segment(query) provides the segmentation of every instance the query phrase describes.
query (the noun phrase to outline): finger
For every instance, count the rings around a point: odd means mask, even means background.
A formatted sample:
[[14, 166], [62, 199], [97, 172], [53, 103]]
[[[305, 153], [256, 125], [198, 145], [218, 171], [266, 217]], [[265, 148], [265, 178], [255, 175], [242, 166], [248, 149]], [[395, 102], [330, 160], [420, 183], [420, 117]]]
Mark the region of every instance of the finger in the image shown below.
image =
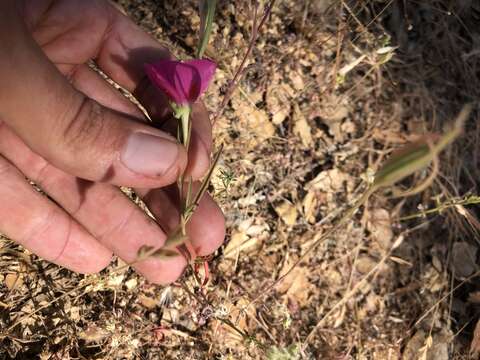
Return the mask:
[[[120, 112], [126, 113], [140, 118], [143, 115], [136, 105], [135, 105], [118, 91], [107, 83], [100, 75], [86, 65], [78, 65], [73, 72], [70, 68], [69, 78], [72, 84], [79, 90], [87, 96], [97, 101], [102, 105]], [[212, 141], [211, 126], [207, 110], [203, 104], [200, 102], [192, 106], [192, 136], [188, 154], [188, 164], [186, 170], [186, 174], [191, 176], [195, 179], [199, 179], [205, 174], [209, 167], [210, 161], [210, 155]], [[178, 120], [172, 117], [158, 129], [166, 131], [175, 137], [176, 136]], [[62, 72], [62, 66], [59, 67]]]
[[[143, 68], [145, 63], [170, 58], [170, 53], [166, 48], [161, 46], [153, 37], [144, 32], [114, 6], [105, 1], [85, 1], [77, 0], [65, 1], [36, 0], [25, 2], [22, 12], [26, 25], [36, 41], [42, 48], [50, 60], [56, 64], [63, 64], [68, 69], [68, 65], [85, 63], [89, 60], [95, 59], [105, 73], [129, 91], [133, 91], [144, 75]], [[8, 4], [4, 4], [2, 8], [8, 7], [13, 8]], [[5, 12], [13, 9], [1, 9]], [[72, 46], [73, 43], [82, 46]]]
[[0, 208], [0, 231], [42, 258], [81, 273], [90, 273], [99, 271], [109, 264], [111, 257], [111, 252], [97, 241], [63, 211], [45, 197], [33, 189], [18, 170], [4, 158], [0, 156], [0, 174], [2, 181], [0, 185], [0, 197], [2, 201]]
[[[116, 82], [134, 94], [146, 108], [152, 119], [161, 121], [168, 116], [168, 102], [164, 94], [150, 83], [145, 77], [144, 67], [145, 63], [155, 62], [161, 59], [172, 57], [164, 47], [160, 45], [156, 39], [146, 33], [120, 12], [112, 7], [111, 12], [109, 32], [100, 45], [97, 60], [100, 68]], [[192, 120], [194, 137], [192, 138], [191, 149], [189, 153], [189, 163], [187, 169], [194, 179], [198, 179], [205, 174], [209, 166], [209, 156], [212, 146], [211, 125], [207, 109], [201, 102], [193, 106]], [[173, 127], [176, 129], [176, 122]]]
[[[199, 102], [192, 106], [192, 113], [191, 117], [192, 125], [192, 135], [188, 153], [188, 164], [186, 170], [186, 174], [190, 175], [194, 180], [198, 180], [202, 178], [208, 170], [210, 166], [210, 155], [212, 148], [212, 127], [209, 118], [208, 112], [203, 103]], [[161, 129], [176, 137], [178, 127], [178, 120], [171, 115], [167, 120], [161, 123]]]
[[[26, 147], [14, 133], [3, 127], [0, 131], [0, 152], [17, 165], [19, 169], [45, 191], [67, 212], [79, 222], [91, 234], [102, 244], [128, 263], [135, 261], [138, 248], [144, 245], [156, 247], [161, 247], [167, 238], [158, 225], [116, 188], [108, 184], [94, 183], [73, 177], [50, 165], [43, 159]], [[185, 259], [180, 255], [167, 261], [152, 260], [144, 261], [134, 265], [135, 269], [152, 282], [162, 284], [170, 283], [179, 277], [186, 265]]]
[[[80, 90], [101, 103], [123, 112], [132, 113], [116, 100], [112, 101], [111, 87], [101, 78], [85, 65], [75, 65], [94, 58], [101, 69], [115, 81], [134, 94], [145, 107], [152, 119], [162, 121], [170, 112], [168, 103], [163, 93], [145, 81], [143, 68], [145, 63], [169, 57], [168, 53], [161, 45], [113, 7], [105, 3], [69, 2], [48, 7], [30, 4], [27, 16], [29, 26], [37, 43], [41, 44], [44, 52], [71, 81]], [[192, 151], [190, 165], [188, 170], [194, 178], [200, 177], [208, 166], [209, 154], [204, 154], [204, 147], [208, 151], [211, 145], [211, 131], [206, 110], [203, 106], [197, 115], [206, 119], [207, 131], [199, 132], [201, 143], [192, 138]], [[65, 51], [71, 47], [72, 37], [82, 45], [82, 52], [75, 50]], [[57, 27], [41, 25], [53, 21]], [[84, 12], [86, 17], [78, 17], [79, 10]], [[87, 43], [81, 40], [88, 37], [91, 41]], [[83, 28], [87, 28], [93, 33], [87, 33]], [[118, 91], [114, 94], [118, 97]]]
[[[223, 243], [225, 236], [225, 220], [221, 210], [209, 194], [205, 194], [187, 225], [187, 233], [192, 246], [196, 255], [203, 256], [211, 254]], [[175, 188], [171, 187], [168, 189], [158, 189], [147, 191], [137, 191], [142, 194], [145, 202], [156, 218], [158, 222], [167, 233], [176, 229], [179, 223], [178, 197], [178, 193]], [[198, 190], [199, 183], [194, 185], [193, 194]]]
[[143, 119], [144, 115], [138, 107], [118, 90], [111, 85], [97, 72], [87, 65], [83, 64], [73, 67], [69, 65], [65, 66], [61, 64], [56, 66], [67, 78], [74, 87], [88, 97], [96, 101], [100, 104], [110, 109], [112, 109], [118, 112], [130, 115], [135, 118], [139, 119]]
[[[94, 181], [107, 181], [116, 185], [154, 187], [159, 187], [174, 182], [186, 165], [186, 151], [171, 137], [160, 131], [144, 125], [125, 115], [105, 108], [74, 89], [61, 74], [46, 58], [38, 47], [28, 35], [18, 18], [8, 12], [1, 15], [7, 24], [0, 22], [0, 42], [2, 46], [0, 57], [0, 76], [3, 85], [0, 89], [0, 120], [7, 122], [29, 147], [55, 166], [73, 175]], [[12, 40], [7, 34], [7, 30], [16, 34]]]
[[[147, 110], [151, 118], [157, 121], [162, 121], [170, 114], [168, 100], [163, 92], [151, 84], [145, 76], [144, 64], [171, 57], [168, 51], [155, 39], [141, 29], [128, 18], [112, 7], [111, 12], [111, 19], [108, 36], [104, 37], [98, 53], [97, 61], [101, 69], [115, 81], [126, 89], [133, 93]], [[201, 150], [203, 147], [209, 156], [212, 147], [211, 124], [206, 107], [201, 102], [193, 105], [192, 119], [193, 123], [193, 131], [198, 137], [199, 143], [193, 145], [195, 156], [202, 157], [190, 162], [188, 170], [193, 174], [194, 178], [198, 178], [208, 169], [207, 157], [203, 157]]]
[[210, 166], [210, 155], [212, 148], [212, 128], [208, 112], [203, 103], [199, 102], [192, 106], [192, 112], [191, 116], [192, 126], [192, 138], [190, 147], [188, 152], [189, 160], [186, 171], [191, 175], [194, 180], [198, 180], [206, 174]]

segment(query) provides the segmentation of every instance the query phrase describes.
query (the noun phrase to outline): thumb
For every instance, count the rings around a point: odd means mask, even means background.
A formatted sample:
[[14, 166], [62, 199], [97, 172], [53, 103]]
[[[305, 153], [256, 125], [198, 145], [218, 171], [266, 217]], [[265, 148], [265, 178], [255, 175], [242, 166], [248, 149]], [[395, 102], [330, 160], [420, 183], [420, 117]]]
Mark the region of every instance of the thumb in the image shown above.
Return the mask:
[[134, 187], [159, 187], [175, 182], [179, 174], [186, 167], [187, 157], [184, 148], [172, 137], [158, 130], [136, 121], [131, 117], [104, 107], [76, 90], [47, 58], [30, 36], [21, 21], [8, 6], [0, 6], [0, 43], [2, 47], [0, 54], [0, 78], [2, 82], [0, 89], [0, 121], [5, 123], [33, 150], [55, 166], [73, 175], [93, 181], [107, 181], [113, 184]]

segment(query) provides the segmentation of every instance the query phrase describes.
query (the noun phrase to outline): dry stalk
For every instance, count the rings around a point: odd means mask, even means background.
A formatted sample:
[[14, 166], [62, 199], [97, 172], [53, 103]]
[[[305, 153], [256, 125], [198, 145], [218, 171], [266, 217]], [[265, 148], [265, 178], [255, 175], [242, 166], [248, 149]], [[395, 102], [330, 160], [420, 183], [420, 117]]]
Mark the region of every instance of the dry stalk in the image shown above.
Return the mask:
[[220, 105], [213, 118], [213, 124], [215, 124], [218, 119], [222, 114], [226, 106], [238, 84], [239, 81], [244, 72], [245, 67], [246, 63], [252, 52], [256, 43], [258, 36], [259, 32], [266, 22], [270, 15], [276, 0], [270, 0], [266, 6], [264, 10], [263, 14], [259, 23], [258, 22], [258, 3], [259, 2], [255, 1], [254, 14], [253, 20], [252, 33], [250, 38], [249, 45], [240, 65], [238, 67], [235, 73], [233, 79], [229, 83], [226, 93]]

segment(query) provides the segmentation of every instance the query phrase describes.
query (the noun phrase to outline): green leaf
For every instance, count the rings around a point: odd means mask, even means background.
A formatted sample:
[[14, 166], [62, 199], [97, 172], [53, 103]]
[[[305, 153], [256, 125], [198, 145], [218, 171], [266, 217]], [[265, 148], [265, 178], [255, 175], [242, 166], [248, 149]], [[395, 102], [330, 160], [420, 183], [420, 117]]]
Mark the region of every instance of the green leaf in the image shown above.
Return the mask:
[[454, 127], [442, 136], [429, 135], [418, 141], [408, 145], [393, 154], [390, 158], [379, 170], [375, 176], [373, 187], [378, 188], [392, 185], [419, 170], [426, 168], [431, 162], [436, 160], [439, 154], [443, 150], [460, 136], [463, 130], [464, 124], [472, 110], [472, 105], [465, 105], [455, 121]]
[[138, 249], [137, 254], [137, 258], [142, 259], [149, 256], [147, 255], [155, 248], [152, 246], [147, 245], [143, 245]]
[[200, 26], [200, 38], [199, 45], [197, 51], [197, 58], [201, 59], [202, 58], [209, 41], [210, 36], [214, 17], [217, 0], [200, 0], [199, 4], [200, 12], [200, 17], [201, 21]]
[[393, 153], [389, 160], [383, 165], [375, 175], [374, 186], [388, 186], [393, 184], [421, 169], [429, 165], [432, 160], [430, 148], [427, 142], [429, 140], [421, 140], [421, 141], [407, 145], [397, 152]]

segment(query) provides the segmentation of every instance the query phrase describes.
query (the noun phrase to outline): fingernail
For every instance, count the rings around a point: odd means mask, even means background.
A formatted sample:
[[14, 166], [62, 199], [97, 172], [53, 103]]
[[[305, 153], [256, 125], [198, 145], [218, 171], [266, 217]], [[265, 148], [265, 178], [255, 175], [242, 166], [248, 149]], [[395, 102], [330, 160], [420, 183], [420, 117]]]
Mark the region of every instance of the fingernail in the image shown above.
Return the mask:
[[178, 144], [168, 139], [140, 132], [136, 132], [131, 134], [121, 155], [121, 160], [125, 166], [134, 172], [149, 176], [160, 176], [167, 172], [178, 160], [179, 148]]

